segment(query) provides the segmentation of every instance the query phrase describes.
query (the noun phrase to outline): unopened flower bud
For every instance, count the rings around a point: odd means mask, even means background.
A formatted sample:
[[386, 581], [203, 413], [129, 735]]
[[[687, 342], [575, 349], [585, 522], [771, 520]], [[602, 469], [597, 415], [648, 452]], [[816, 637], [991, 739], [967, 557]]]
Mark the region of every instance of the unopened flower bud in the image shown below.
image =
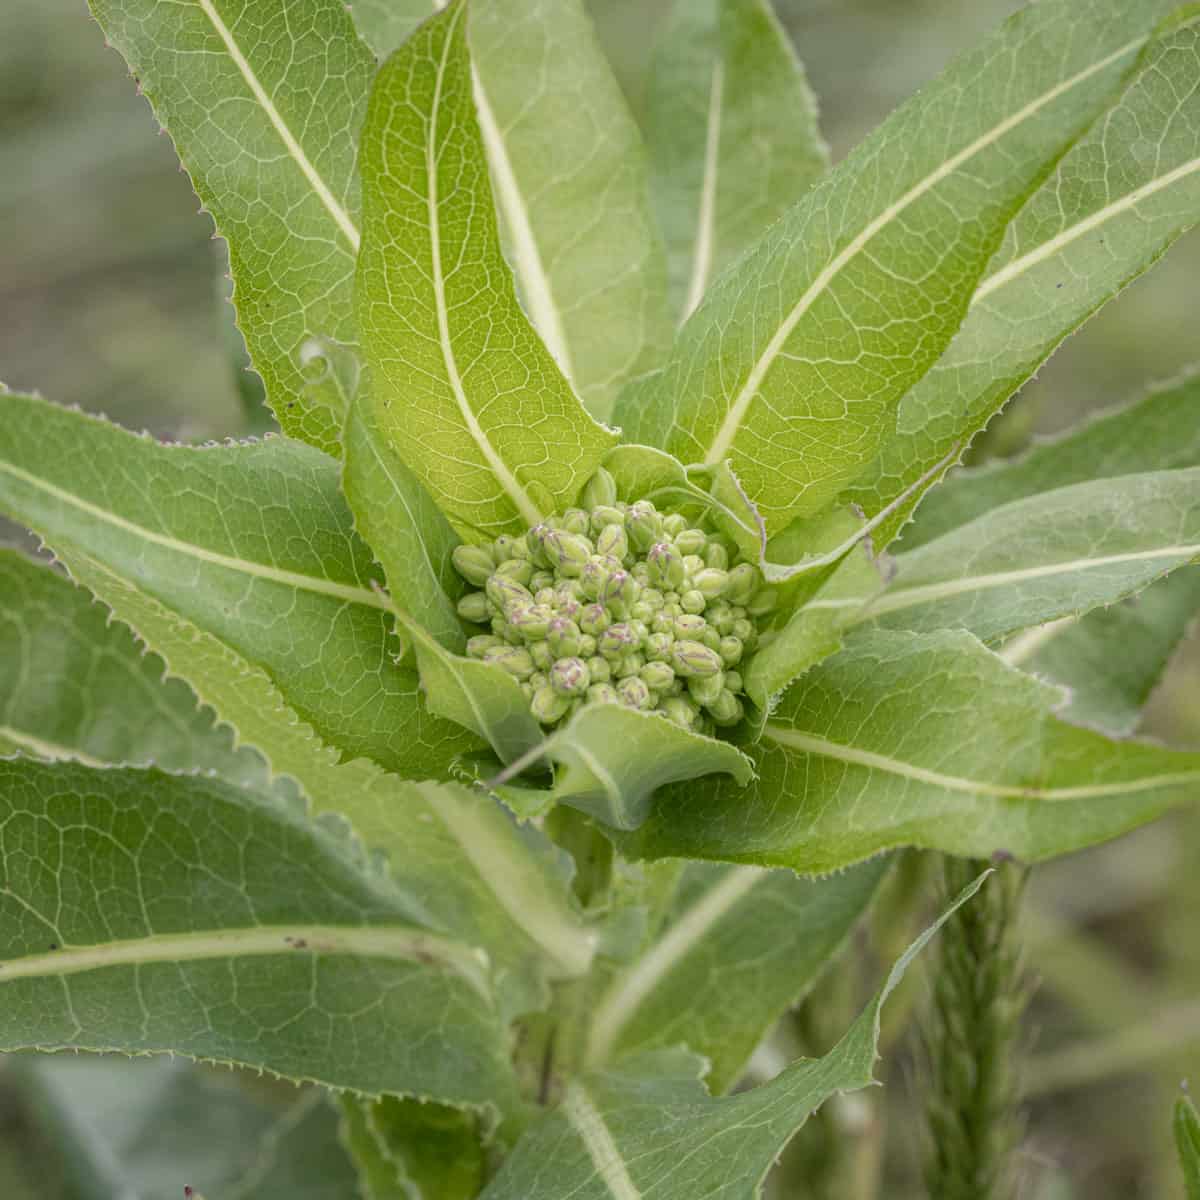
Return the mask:
[[630, 610], [640, 596], [641, 587], [629, 573], [623, 570], [612, 573], [605, 583], [600, 599], [613, 615], [624, 618], [630, 615]]
[[700, 713], [699, 707], [690, 698], [683, 696], [666, 698], [659, 706], [659, 711], [676, 724], [685, 729], [691, 729], [699, 719]]
[[584, 566], [594, 551], [592, 543], [585, 536], [564, 530], [552, 530], [544, 538], [542, 548], [552, 568], [556, 570], [562, 575], [572, 577], [580, 575]]
[[683, 639], [676, 641], [672, 649], [671, 664], [678, 674], [689, 678], [708, 677], [716, 674], [722, 669], [722, 660], [717, 653], [697, 641]]
[[554, 655], [548, 643], [544, 639], [529, 643], [528, 649], [537, 668], [541, 671], [548, 671], [554, 660]]
[[582, 507], [592, 511], [600, 505], [608, 506], [615, 505], [617, 498], [617, 491], [614, 479], [610, 472], [603, 467], [599, 467], [588, 481], [583, 490], [580, 498]]
[[625, 654], [613, 667], [613, 674], [619, 679], [639, 674], [646, 664], [645, 656], [640, 651], [632, 651]]
[[705, 610], [707, 602], [703, 594], [699, 590], [691, 589], [681, 595], [680, 605], [685, 612], [693, 614], [699, 614]]
[[742, 675], [733, 669], [725, 673], [725, 685], [727, 689], [736, 695], [740, 693], [744, 690], [744, 683]]
[[534, 716], [540, 723], [548, 725], [556, 722], [566, 715], [570, 707], [570, 699], [556, 691], [550, 686], [546, 685], [539, 688], [535, 691], [531, 704], [531, 710]]
[[506, 646], [487, 650], [482, 658], [484, 662], [499, 666], [518, 679], [526, 679], [534, 673], [535, 665], [528, 650], [512, 646]]
[[529, 555], [529, 549], [524, 537], [519, 538], [504, 534], [495, 539], [492, 551], [497, 566], [515, 558], [528, 559]]
[[674, 618], [673, 631], [676, 637], [695, 640], [699, 640], [700, 636], [707, 627], [707, 623], [704, 617], [692, 614], [682, 614]]
[[562, 695], [573, 697], [585, 694], [591, 682], [589, 671], [585, 662], [579, 657], [572, 656], [558, 659], [549, 672], [550, 685]]
[[720, 726], [729, 726], [739, 722], [744, 714], [744, 709], [740, 700], [728, 688], [723, 688], [715, 700], [708, 704], [708, 711], [715, 722]]
[[746, 605], [761, 584], [761, 576], [756, 567], [749, 563], [742, 563], [730, 569], [725, 595], [732, 605]]
[[457, 609], [459, 616], [468, 621], [479, 624], [483, 624], [489, 620], [488, 602], [486, 596], [483, 592], [470, 592], [459, 599]]
[[488, 578], [485, 587], [488, 598], [503, 612], [515, 605], [532, 605], [534, 599], [528, 589], [515, 580], [499, 574], [494, 574]]
[[534, 691], [549, 686], [549, 678], [547, 672], [543, 670], [539, 670], [530, 676], [527, 681]]
[[652, 691], [662, 691], [670, 687], [676, 678], [673, 670], [667, 663], [660, 661], [646, 662], [639, 673], [640, 677]]
[[504, 641], [500, 638], [492, 635], [478, 635], [469, 639], [466, 646], [468, 656], [481, 659], [490, 650], [499, 648], [505, 645]]
[[663, 518], [662, 523], [663, 532], [669, 537], [673, 538], [685, 530], [688, 526], [687, 520], [682, 514], [674, 513]]
[[685, 556], [697, 556], [701, 554], [708, 544], [708, 537], [703, 531], [693, 528], [687, 528], [674, 536], [674, 544], [681, 554]]
[[655, 633], [664, 633], [669, 634], [673, 633], [673, 617], [668, 613], [664, 611], [655, 615], [650, 624], [651, 630]]
[[659, 539], [662, 528], [662, 519], [652, 503], [642, 500], [631, 505], [625, 517], [625, 525], [631, 546], [637, 553], [644, 553]]
[[629, 541], [628, 536], [622, 525], [606, 525], [596, 536], [596, 545], [597, 553], [610, 555], [619, 560], [623, 560], [629, 555]]
[[732, 607], [724, 600], [718, 599], [707, 603], [705, 611], [705, 619], [724, 636], [730, 634], [734, 618]]
[[743, 653], [743, 644], [740, 639], [731, 636], [721, 637], [718, 652], [726, 666], [734, 666], [741, 660]]
[[581, 632], [575, 621], [567, 617], [560, 617], [553, 618], [549, 625], [546, 638], [552, 652], [556, 657], [573, 656], [578, 654], [580, 648]]
[[494, 571], [495, 563], [490, 552], [482, 547], [463, 544], [454, 548], [451, 555], [452, 563], [458, 573], [469, 583], [477, 587], [482, 587]]
[[641, 678], [634, 675], [622, 679], [616, 688], [620, 701], [627, 706], [640, 710], [648, 707], [651, 700], [650, 690]]
[[665, 591], [676, 589], [683, 582], [685, 574], [682, 557], [670, 542], [659, 542], [652, 544], [645, 556], [651, 581]]
[[593, 508], [591, 514], [591, 529], [597, 536], [604, 527], [611, 525], [623, 526], [626, 514], [619, 508], [609, 505], [600, 505]]
[[746, 649], [752, 649], [756, 635], [756, 630], [754, 625], [748, 618], [741, 618], [734, 621], [730, 630], [730, 634], [742, 641]]
[[715, 674], [699, 677], [693, 677], [689, 679], [687, 684], [689, 693], [701, 706], [708, 706], [716, 701], [724, 687], [724, 674], [719, 671]]
[[592, 556], [584, 566], [580, 575], [580, 587], [584, 596], [592, 600], [599, 599], [612, 570], [608, 556], [598, 555]]
[[598, 637], [598, 649], [602, 655], [612, 661], [618, 660], [635, 646], [633, 634], [628, 625], [621, 623], [612, 625]]
[[719, 653], [721, 640], [721, 636], [716, 629], [708, 625], [698, 639], [707, 647]]
[[674, 643], [674, 638], [670, 632], [652, 632], [644, 640], [644, 654], [649, 661], [657, 661], [666, 662], [670, 657], [672, 647]]
[[606, 682], [592, 684], [587, 690], [587, 702], [592, 703], [617, 703], [621, 700], [618, 692], [612, 685]]
[[729, 553], [723, 544], [716, 541], [710, 541], [702, 553], [706, 566], [713, 569], [728, 570], [730, 559]]
[[583, 607], [578, 615], [578, 624], [583, 632], [594, 637], [598, 637], [606, 631], [612, 623], [612, 617], [606, 608], [600, 603], [592, 603]]
[[693, 587], [700, 592], [708, 600], [714, 600], [722, 596], [728, 586], [729, 578], [727, 571], [710, 567], [699, 571], [693, 578]]
[[562, 528], [568, 532], [578, 535], [588, 535], [590, 528], [590, 514], [582, 509], [575, 508], [566, 510], [563, 515], [561, 521]]
[[630, 609], [630, 617], [646, 624], [651, 623], [657, 614], [657, 610], [640, 598]]
[[587, 664], [590, 677], [594, 683], [606, 683], [612, 678], [611, 666], [607, 659], [597, 654], [587, 659]]
[[587, 659], [594, 655], [597, 649], [597, 640], [595, 636], [585, 633], [580, 636], [580, 643], [579, 656]]
[[547, 569], [551, 567], [550, 560], [545, 548], [545, 540], [553, 531], [553, 527], [544, 521], [532, 527], [526, 535], [526, 542], [530, 558], [537, 567]]
[[533, 573], [533, 567], [529, 559], [511, 558], [501, 563], [496, 569], [496, 573], [515, 580], [527, 588], [531, 581]]
[[685, 573], [685, 578], [690, 581], [693, 577], [706, 568], [703, 558], [698, 555], [690, 554], [683, 557], [683, 562]]
[[534, 594], [536, 599], [541, 602], [538, 593], [544, 590], [552, 591], [555, 583], [555, 576], [550, 570], [538, 569], [532, 573], [531, 578], [527, 586]]
[[529, 606], [513, 608], [508, 615], [509, 624], [517, 629], [527, 641], [543, 640], [547, 635], [550, 624], [555, 618], [554, 610], [547, 605], [535, 603]]

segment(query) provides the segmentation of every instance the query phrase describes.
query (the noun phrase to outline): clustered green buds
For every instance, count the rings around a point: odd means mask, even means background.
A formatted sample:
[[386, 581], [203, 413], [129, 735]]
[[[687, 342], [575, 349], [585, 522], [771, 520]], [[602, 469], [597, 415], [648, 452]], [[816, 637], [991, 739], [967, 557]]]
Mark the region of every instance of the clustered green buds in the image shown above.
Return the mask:
[[726, 537], [691, 524], [681, 513], [661, 514], [652, 502], [620, 503], [611, 477], [601, 469], [585, 488], [582, 507], [542, 522], [522, 538], [504, 535], [487, 546], [459, 546], [452, 555], [455, 568], [474, 588], [457, 603], [462, 619], [491, 629], [468, 640], [467, 654], [506, 669], [518, 680], [539, 723], [551, 727], [586, 703], [615, 703], [659, 713], [683, 727], [705, 733], [736, 724], [743, 716], [743, 672], [760, 639], [759, 621], [774, 608], [775, 596], [753, 564], [740, 560], [735, 547]]

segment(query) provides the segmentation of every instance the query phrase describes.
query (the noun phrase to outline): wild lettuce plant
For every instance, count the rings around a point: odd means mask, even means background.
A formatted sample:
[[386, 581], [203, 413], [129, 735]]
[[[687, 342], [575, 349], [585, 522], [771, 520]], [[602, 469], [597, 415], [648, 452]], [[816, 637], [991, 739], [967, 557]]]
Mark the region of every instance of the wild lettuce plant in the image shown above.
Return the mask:
[[[1200, 382], [1188, 376], [1004, 465], [954, 471], [973, 439], [1070, 332], [1155, 261], [1200, 215], [1200, 15], [1159, 0], [1044, 0], [1018, 13], [830, 168], [803, 73], [766, 0], [678, 0], [654, 66], [645, 136], [631, 117], [577, 0], [110, 0], [90, 2], [169, 134], [230, 255], [238, 322], [282, 434], [217, 446], [165, 445], [31, 395], [0, 395], [0, 510], [37, 533], [63, 570], [7, 552], [0, 586], [0, 1047], [158, 1053], [243, 1066], [338, 1093], [339, 1116], [312, 1090], [289, 1108], [256, 1175], [238, 1166], [263, 1134], [262, 1097], [223, 1101], [240, 1119], [202, 1154], [182, 1136], [168, 1183], [228, 1195], [339, 1195], [512, 1198], [755, 1196], [782, 1147], [825, 1098], [871, 1082], [882, 1004], [926, 932], [831, 1052], [734, 1092], [756, 1046], [842, 947], [901, 847], [1037, 862], [1120, 835], [1198, 794], [1200, 757], [1127, 736], [1200, 599]], [[161, 1075], [161, 1105], [130, 1112], [202, 1129], [202, 1082]], [[60, 1106], [78, 1102], [70, 1072], [29, 1065]], [[313, 1165], [285, 1175], [285, 1142]]]

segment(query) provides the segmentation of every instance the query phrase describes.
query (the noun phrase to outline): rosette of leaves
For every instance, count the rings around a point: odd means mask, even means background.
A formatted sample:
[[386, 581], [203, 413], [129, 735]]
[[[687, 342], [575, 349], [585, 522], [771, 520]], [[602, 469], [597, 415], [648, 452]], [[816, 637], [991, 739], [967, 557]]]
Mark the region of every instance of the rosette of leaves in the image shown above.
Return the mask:
[[[1117, 0], [1045, 0], [1013, 16], [830, 170], [795, 53], [763, 0], [679, 0], [656, 58], [646, 139], [630, 118], [578, 0], [395, 0], [91, 0], [96, 16], [137, 77], [230, 250], [237, 318], [283, 435], [206, 448], [163, 445], [29, 395], [0, 395], [0, 509], [38, 534], [70, 577], [13, 554], [4, 560], [0, 785], [2, 1046], [165, 1052], [255, 1067], [345, 1092], [342, 1133], [370, 1196], [753, 1195], [783, 1143], [825, 1096], [869, 1082], [883, 990], [829, 1056], [728, 1096], [762, 1034], [837, 950], [899, 845], [1040, 860], [1115, 836], [1196, 795], [1200, 756], [1123, 738], [1197, 606], [1200, 545], [1200, 385], [1186, 378], [1004, 466], [947, 475], [977, 434], [1068, 333], [1166, 251], [1200, 214], [1200, 25], [1192, 8]], [[603, 658], [622, 690], [585, 653], [619, 618], [646, 626]], [[595, 634], [563, 608], [598, 604]]]

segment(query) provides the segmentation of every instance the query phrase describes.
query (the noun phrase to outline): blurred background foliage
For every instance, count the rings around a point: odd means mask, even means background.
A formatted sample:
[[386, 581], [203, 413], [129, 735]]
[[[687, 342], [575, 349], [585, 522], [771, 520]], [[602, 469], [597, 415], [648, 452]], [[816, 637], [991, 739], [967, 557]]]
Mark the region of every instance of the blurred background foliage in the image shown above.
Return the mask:
[[[134, 84], [79, 0], [0, 0], [0, 380], [176, 440], [199, 441], [245, 434], [265, 427], [254, 377], [246, 373], [225, 297], [224, 251]], [[1200, 1079], [1200, 808], [1105, 847], [1035, 871], [1026, 905], [1027, 961], [1038, 986], [1028, 1017], [1027, 1122], [1020, 1195], [1038, 1200], [1176, 1199], [1183, 1191], [1169, 1143], [1171, 1102], [1182, 1078]], [[824, 130], [836, 159], [956, 53], [1017, 7], [1015, 0], [776, 0], [821, 100]], [[1034, 435], [1063, 428], [1199, 361], [1200, 235], [1193, 235], [1074, 338], [989, 430], [976, 456], [1013, 454]], [[117, 1138], [117, 1156], [137, 1150], [137, 1114], [114, 1124], [106, 1089], [132, 1073], [140, 1090], [164, 1085], [161, 1065], [93, 1063], [89, 1075], [50, 1073], [40, 1080], [15, 1058], [0, 1069], [0, 1198], [22, 1200], [179, 1196], [187, 1179], [153, 1168], [127, 1174], [102, 1142]], [[920, 983], [896, 1007], [886, 1090], [839, 1101], [806, 1127], [785, 1160], [778, 1196], [920, 1197], [919, 1059], [897, 1018], [922, 1002]], [[781, 1032], [782, 1046], [794, 1052], [822, 1050], [871, 979], [873, 967], [908, 930], [894, 928], [884, 907], [849, 956]], [[635, 112], [641, 107], [647, 61], [667, 0], [590, 0], [597, 24]], [[1144, 732], [1177, 745], [1200, 745], [1200, 646], [1195, 638], [1178, 656], [1147, 712]], [[225, 1176], [225, 1195], [286, 1195], [286, 1175], [260, 1160]], [[295, 1091], [259, 1088], [238, 1102], [287, 1131], [297, 1119]], [[923, 856], [911, 855], [893, 879], [894, 893], [930, 885]], [[45, 1099], [65, 1079], [74, 1100], [69, 1112]], [[227, 1071], [197, 1077], [215, 1096], [230, 1083]], [[345, 1193], [345, 1178], [330, 1180], [331, 1196]]]

